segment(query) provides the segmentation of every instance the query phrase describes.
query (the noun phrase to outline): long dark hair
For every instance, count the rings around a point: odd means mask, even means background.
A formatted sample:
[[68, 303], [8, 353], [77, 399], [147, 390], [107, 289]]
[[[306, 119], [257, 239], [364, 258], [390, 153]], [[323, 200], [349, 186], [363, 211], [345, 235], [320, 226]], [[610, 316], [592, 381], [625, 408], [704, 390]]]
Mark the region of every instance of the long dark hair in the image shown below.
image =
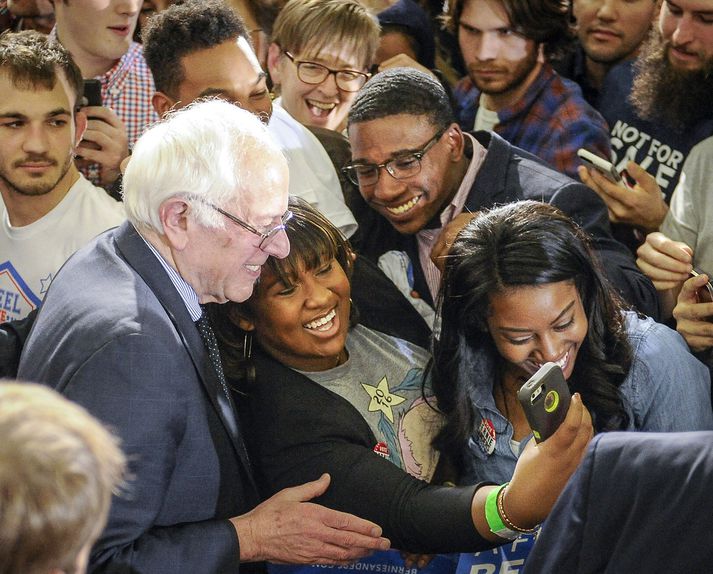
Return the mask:
[[[294, 216], [286, 223], [285, 230], [290, 241], [290, 254], [282, 259], [270, 257], [265, 264], [266, 268], [281, 280], [286, 287], [294, 283], [301, 265], [307, 270], [314, 270], [328, 260], [335, 259], [341, 266], [348, 278], [351, 278], [353, 263], [352, 252], [348, 242], [337, 228], [317, 210], [313, 208], [305, 201], [296, 197], [291, 197], [288, 205]], [[218, 340], [226, 376], [234, 388], [243, 392], [247, 392], [254, 376], [250, 359], [251, 334], [242, 330], [238, 324], [240, 317], [251, 317], [250, 305], [249, 301], [245, 303], [228, 302], [224, 304], [210, 306], [211, 321]], [[356, 322], [356, 310], [352, 307], [351, 323]], [[260, 287], [258, 282], [254, 290], [258, 292]]]
[[603, 277], [585, 235], [566, 215], [548, 204], [531, 201], [524, 201], [503, 206], [477, 216], [461, 231], [450, 250], [439, 296], [440, 336], [434, 342], [431, 370], [433, 387], [440, 408], [446, 415], [447, 423], [434, 440], [435, 447], [447, 453], [459, 467], [462, 460], [462, 453], [475, 425], [475, 414], [469, 390], [469, 386], [489, 383], [462, 376], [464, 366], [486, 361], [495, 373], [501, 359], [487, 327], [491, 296], [517, 286], [540, 285], [564, 281], [573, 281], [580, 296], [588, 321], [588, 333], [581, 346], [569, 384], [573, 392], [579, 392], [592, 413], [596, 431], [623, 429], [629, 423], [619, 388], [630, 368], [632, 351], [624, 332], [621, 301]]

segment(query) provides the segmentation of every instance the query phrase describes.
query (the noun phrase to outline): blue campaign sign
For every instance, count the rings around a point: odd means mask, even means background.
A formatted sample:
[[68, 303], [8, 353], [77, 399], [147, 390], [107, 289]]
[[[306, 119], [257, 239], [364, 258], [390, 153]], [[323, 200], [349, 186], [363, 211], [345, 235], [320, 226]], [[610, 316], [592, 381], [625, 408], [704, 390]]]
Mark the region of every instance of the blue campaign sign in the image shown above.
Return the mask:
[[527, 557], [535, 542], [538, 532], [531, 534], [523, 534], [516, 539], [493, 549], [476, 553], [462, 553], [460, 557], [455, 574], [518, 574], [522, 572]]
[[268, 574], [348, 574], [352, 572], [358, 572], [380, 574], [455, 574], [459, 558], [459, 554], [436, 555], [427, 567], [419, 569], [415, 567], [407, 568], [399, 552], [395, 550], [377, 552], [355, 563], [345, 566], [327, 566], [323, 565], [299, 566], [268, 564]]

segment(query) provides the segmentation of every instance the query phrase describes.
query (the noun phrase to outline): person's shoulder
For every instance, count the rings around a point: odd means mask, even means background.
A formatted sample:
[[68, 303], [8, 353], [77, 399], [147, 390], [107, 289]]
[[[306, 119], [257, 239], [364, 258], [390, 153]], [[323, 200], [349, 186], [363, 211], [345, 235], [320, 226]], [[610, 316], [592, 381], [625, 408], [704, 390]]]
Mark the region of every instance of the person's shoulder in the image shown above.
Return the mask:
[[672, 329], [656, 321], [651, 317], [642, 315], [632, 310], [623, 311], [624, 325], [627, 336], [632, 344], [649, 336], [660, 337], [664, 337], [670, 333], [676, 333]]
[[350, 329], [349, 336], [352, 341], [358, 341], [363, 344], [368, 345], [378, 352], [388, 355], [393, 355], [393, 353], [414, 355], [425, 363], [430, 357], [429, 352], [422, 347], [408, 341], [359, 324]]

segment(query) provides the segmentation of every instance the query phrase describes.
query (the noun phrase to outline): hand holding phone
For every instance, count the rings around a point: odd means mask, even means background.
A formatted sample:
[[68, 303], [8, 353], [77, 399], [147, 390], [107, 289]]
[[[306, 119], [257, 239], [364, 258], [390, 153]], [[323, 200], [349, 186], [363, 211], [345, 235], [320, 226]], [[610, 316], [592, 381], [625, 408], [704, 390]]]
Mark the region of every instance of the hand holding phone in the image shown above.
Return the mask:
[[699, 269], [693, 268], [690, 273], [690, 277], [696, 277], [700, 275], [707, 275], [709, 279], [704, 285], [704, 286], [696, 291], [696, 296], [699, 303], [709, 303], [713, 302], [713, 285], [710, 280], [711, 275]]
[[561, 368], [555, 362], [547, 362], [518, 390], [518, 397], [534, 436], [536, 442], [540, 443], [550, 437], [557, 429], [565, 418], [571, 401], [571, 395]]
[[621, 174], [616, 169], [612, 163], [589, 151], [581, 147], [577, 152], [578, 156], [587, 167], [596, 170], [611, 182], [626, 188], [627, 184]]

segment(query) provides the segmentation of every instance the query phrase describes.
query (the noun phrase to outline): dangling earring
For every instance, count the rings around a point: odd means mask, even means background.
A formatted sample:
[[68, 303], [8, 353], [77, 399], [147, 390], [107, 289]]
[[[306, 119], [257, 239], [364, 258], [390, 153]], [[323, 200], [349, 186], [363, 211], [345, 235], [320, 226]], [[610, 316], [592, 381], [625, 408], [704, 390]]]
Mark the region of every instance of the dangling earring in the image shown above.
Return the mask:
[[246, 331], [244, 335], [243, 352], [243, 359], [240, 370], [241, 370], [241, 378], [243, 382], [242, 388], [246, 391], [239, 393], [245, 395], [249, 394], [250, 387], [255, 383], [256, 377], [256, 369], [251, 359], [253, 338], [250, 332]]
[[252, 348], [252, 335], [246, 331], [244, 335], [243, 354], [243, 359], [247, 361], [251, 358]]

